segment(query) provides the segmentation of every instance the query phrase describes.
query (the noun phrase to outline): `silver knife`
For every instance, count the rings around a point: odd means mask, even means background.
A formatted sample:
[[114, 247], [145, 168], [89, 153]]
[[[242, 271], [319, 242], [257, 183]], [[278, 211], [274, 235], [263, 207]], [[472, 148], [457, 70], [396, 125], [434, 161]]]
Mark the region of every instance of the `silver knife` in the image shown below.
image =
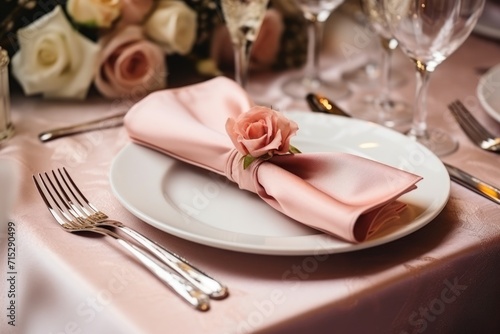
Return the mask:
[[489, 199], [498, 204], [500, 204], [500, 190], [492, 185], [491, 185], [456, 167], [450, 165], [444, 162], [444, 164], [449, 174], [451, 179], [457, 183]]
[[80, 133], [90, 131], [110, 128], [119, 126], [123, 125], [123, 119], [126, 113], [127, 112], [121, 112], [116, 114], [97, 119], [90, 121], [78, 124], [65, 127], [58, 128], [46, 131], [39, 134], [39, 139], [43, 142], [47, 142], [59, 138], [66, 136]]
[[[443, 163], [447, 170], [451, 180], [484, 197], [491, 200], [500, 205], [500, 190], [496, 187], [471, 175], [460, 169], [443, 162]], [[334, 103], [325, 97], [311, 93], [306, 96], [307, 102], [312, 111], [319, 112], [328, 113], [348, 117], [352, 117]]]

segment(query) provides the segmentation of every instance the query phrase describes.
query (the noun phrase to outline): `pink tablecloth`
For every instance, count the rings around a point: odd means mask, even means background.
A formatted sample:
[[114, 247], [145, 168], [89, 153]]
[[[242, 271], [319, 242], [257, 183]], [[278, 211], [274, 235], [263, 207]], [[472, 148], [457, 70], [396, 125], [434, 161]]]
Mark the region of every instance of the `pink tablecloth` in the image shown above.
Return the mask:
[[[113, 157], [129, 142], [123, 127], [78, 135], [43, 144], [38, 141], [37, 134], [41, 130], [99, 116], [111, 110], [110, 103], [94, 98], [84, 103], [51, 102], [16, 95], [12, 104], [16, 134], [0, 152], [0, 158], [14, 163], [19, 174], [20, 195], [8, 219], [15, 224], [15, 269], [7, 268], [7, 255], [2, 244], [1, 273], [1, 333], [267, 333], [496, 333], [500, 332], [500, 283], [500, 206], [452, 183], [450, 200], [440, 215], [424, 228], [404, 238], [382, 246], [357, 252], [324, 256], [286, 257], [245, 254], [203, 246], [168, 235], [142, 222], [124, 209], [111, 192], [108, 175]], [[84, 193], [114, 218], [122, 221], [181, 254], [228, 285], [231, 293], [229, 299], [212, 302], [209, 313], [198, 313], [182, 302], [108, 238], [88, 238], [63, 232], [54, 221], [36, 192], [31, 179], [33, 173], [64, 166], [78, 179]], [[499, 156], [479, 150], [466, 138], [445, 107], [454, 99], [460, 98], [473, 108], [474, 114], [494, 132], [500, 135], [500, 125], [487, 116], [478, 103], [475, 92], [479, 77], [474, 68], [494, 65], [500, 62], [500, 44], [473, 36], [433, 74], [429, 95], [430, 124], [450, 130], [460, 140], [460, 150], [443, 159], [500, 186]], [[250, 92], [281, 109], [292, 107], [306, 108], [305, 103], [291, 101], [280, 94], [279, 86], [290, 73], [251, 76]], [[408, 81], [394, 91], [397, 96], [412, 101], [414, 83], [411, 65], [401, 54], [394, 60]], [[341, 63], [324, 74], [333, 75], [353, 64], [340, 55], [325, 59], [324, 66]], [[11, 311], [7, 309], [13, 300], [15, 305], [15, 327], [8, 324]], [[14, 276], [14, 287], [6, 280]], [[16, 296], [7, 295], [12, 287]], [[1, 192], [9, 192], [2, 183]], [[339, 102], [347, 107], [347, 100]]]

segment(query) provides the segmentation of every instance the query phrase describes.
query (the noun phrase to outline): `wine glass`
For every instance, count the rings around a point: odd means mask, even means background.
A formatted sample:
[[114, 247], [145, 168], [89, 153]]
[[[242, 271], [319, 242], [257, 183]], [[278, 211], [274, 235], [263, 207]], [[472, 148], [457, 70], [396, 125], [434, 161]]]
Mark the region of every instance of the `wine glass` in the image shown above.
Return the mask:
[[458, 146], [457, 141], [448, 134], [440, 130], [428, 128], [427, 121], [428, 112], [426, 102], [430, 74], [467, 39], [475, 25], [482, 11], [485, 0], [412, 0], [408, 1], [394, 0], [383, 0], [384, 12], [389, 27], [394, 37], [399, 41], [401, 49], [415, 63], [417, 76], [413, 123], [408, 135], [426, 146], [438, 156], [443, 156], [454, 152]]
[[[363, 61], [357, 66], [342, 73], [342, 79], [348, 82], [349, 84], [361, 89], [368, 88], [368, 89], [380, 84], [380, 77], [381, 73], [380, 66], [381, 59], [380, 55], [382, 46], [380, 42], [376, 40], [379, 34], [373, 27], [370, 16], [367, 12], [367, 7], [364, 3], [364, 0], [357, 0], [349, 7], [353, 23], [360, 28], [366, 38], [370, 39], [370, 43], [363, 47], [365, 51]], [[407, 80], [406, 76], [396, 68], [390, 67], [389, 87], [398, 87], [405, 84]]]
[[359, 0], [352, 3], [348, 9], [350, 9], [350, 17], [355, 26], [361, 28], [366, 40], [370, 40], [363, 47], [364, 53], [362, 61], [354, 67], [347, 70], [342, 73], [341, 78], [350, 84], [360, 88], [371, 87], [379, 83], [380, 71], [379, 60], [377, 56], [380, 47], [379, 43], [374, 43], [373, 41], [375, 33], [372, 28], [369, 22], [368, 17], [364, 12], [362, 4], [363, 0]]
[[354, 99], [351, 103], [350, 111], [353, 116], [360, 118], [367, 119], [402, 132], [407, 131], [410, 127], [412, 116], [412, 109], [406, 102], [394, 99], [390, 96], [391, 61], [394, 50], [398, 47], [398, 41], [391, 34], [384, 16], [383, 5], [382, 0], [361, 0], [361, 4], [364, 12], [371, 27], [379, 37], [381, 48], [381, 58], [379, 64], [380, 68], [379, 85], [369, 93], [363, 92], [361, 99]]
[[248, 71], [249, 59], [252, 46], [258, 36], [265, 14], [269, 0], [221, 0], [221, 6], [226, 25], [228, 29], [234, 49], [235, 57], [235, 78], [242, 88], [246, 89], [248, 78]]
[[345, 0], [294, 0], [300, 8], [308, 24], [308, 36], [307, 59], [304, 72], [303, 74], [288, 81], [283, 85], [283, 89], [286, 94], [295, 98], [302, 99], [309, 93], [315, 92], [329, 97], [334, 100], [349, 95], [350, 91], [346, 85], [340, 82], [333, 82], [326, 81], [319, 76], [319, 58], [323, 33], [323, 25], [333, 10], [337, 8]]

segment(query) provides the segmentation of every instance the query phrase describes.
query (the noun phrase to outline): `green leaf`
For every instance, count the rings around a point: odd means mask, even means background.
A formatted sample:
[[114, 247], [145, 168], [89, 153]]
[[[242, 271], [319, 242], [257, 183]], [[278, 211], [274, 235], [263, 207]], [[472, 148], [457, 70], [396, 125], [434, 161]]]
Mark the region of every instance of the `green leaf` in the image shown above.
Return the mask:
[[293, 154], [297, 154], [302, 153], [299, 149], [292, 145], [290, 145], [289, 150], [289, 152]]
[[244, 169], [248, 168], [249, 165], [257, 159], [257, 158], [254, 157], [250, 155], [246, 155], [245, 157], [244, 155], [243, 162], [243, 167]]

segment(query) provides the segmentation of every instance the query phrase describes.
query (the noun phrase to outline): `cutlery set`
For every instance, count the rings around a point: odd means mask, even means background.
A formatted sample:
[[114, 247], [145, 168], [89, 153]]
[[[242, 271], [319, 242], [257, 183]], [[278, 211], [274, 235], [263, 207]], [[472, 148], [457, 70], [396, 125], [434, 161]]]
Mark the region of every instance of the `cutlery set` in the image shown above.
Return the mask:
[[[37, 189], [51, 214], [64, 230], [68, 232], [92, 232], [111, 237], [121, 246], [131, 253], [140, 262], [180, 297], [197, 310], [204, 311], [209, 309], [209, 299], [225, 299], [229, 293], [227, 287], [195, 267], [184, 259], [143, 235], [119, 222], [111, 219], [87, 200], [70, 176], [66, 169], [62, 168], [46, 173], [40, 173], [32, 177]], [[121, 236], [113, 230], [119, 230], [136, 242], [136, 245]]]
[[[229, 295], [228, 288], [221, 283], [195, 267], [191, 263], [140, 233], [109, 217], [90, 202], [79, 189], [65, 168], [50, 171], [33, 175], [35, 185], [50, 213], [66, 232], [92, 232], [111, 237], [121, 246], [129, 252], [141, 263], [176, 294], [194, 308], [200, 311], [207, 311], [210, 307], [210, 299], [221, 300]], [[458, 100], [451, 103], [448, 107], [463, 130], [474, 143], [482, 149], [489, 152], [500, 153], [500, 139], [494, 136], [478, 123], [462, 103]], [[41, 133], [38, 138], [44, 142], [65, 136], [92, 130], [103, 129], [122, 125], [125, 113], [121, 113], [77, 125], [57, 129]], [[493, 186], [451, 165], [444, 163], [451, 180], [495, 202], [500, 204], [500, 190]], [[310, 93], [305, 98], [312, 111], [348, 117], [352, 117], [326, 97]], [[122, 237], [118, 231], [126, 235], [128, 239]]]

